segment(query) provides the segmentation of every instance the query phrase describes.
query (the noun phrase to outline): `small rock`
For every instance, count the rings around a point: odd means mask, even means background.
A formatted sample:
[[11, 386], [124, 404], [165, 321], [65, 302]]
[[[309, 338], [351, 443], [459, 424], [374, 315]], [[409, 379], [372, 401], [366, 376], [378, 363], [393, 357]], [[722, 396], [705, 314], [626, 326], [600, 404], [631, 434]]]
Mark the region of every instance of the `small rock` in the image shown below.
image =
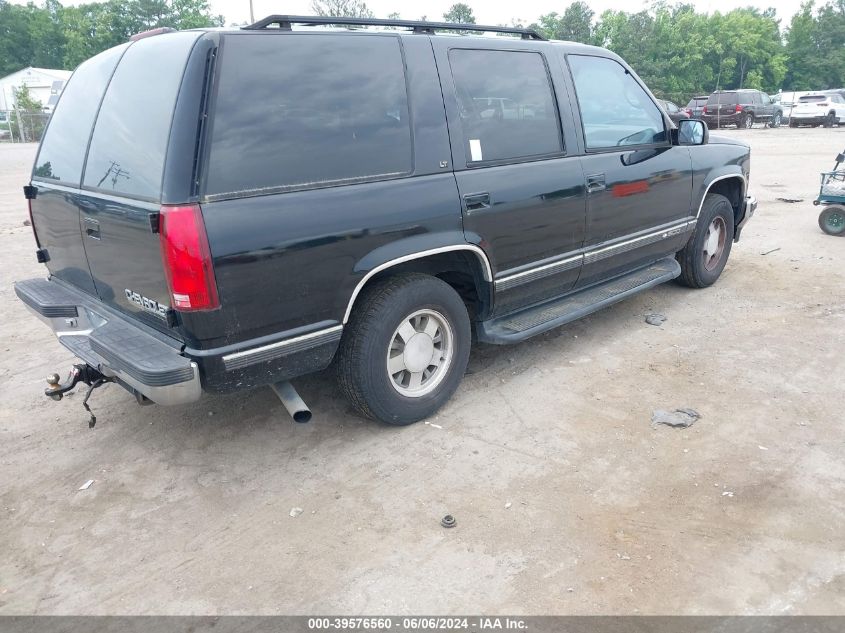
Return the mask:
[[651, 325], [657, 326], [661, 326], [668, 318], [662, 314], [654, 313], [646, 316], [645, 322]]
[[298, 516], [303, 513], [303, 509], [298, 507], [293, 507], [290, 511], [289, 515], [294, 518]]
[[78, 490], [83, 491], [81, 490], [86, 490], [92, 486], [94, 482], [94, 480], [88, 480], [81, 486], [80, 486]]
[[507, 502], [504, 507], [506, 508], [504, 509], [510, 509], [512, 507], [512, 503], [511, 502]]
[[211, 417], [215, 415], [213, 411], [209, 411], [208, 414], [209, 417]]
[[723, 493], [722, 491], [722, 496], [733, 497], [734, 495], [735, 494], [731, 491], [724, 491]]
[[31, 221], [28, 219], [24, 219], [23, 222], [23, 226], [31, 226]]
[[663, 424], [675, 428], [687, 428], [693, 425], [701, 416], [698, 412], [693, 409], [687, 408], [677, 409], [672, 412], [661, 410], [654, 410], [652, 417], [652, 425]]

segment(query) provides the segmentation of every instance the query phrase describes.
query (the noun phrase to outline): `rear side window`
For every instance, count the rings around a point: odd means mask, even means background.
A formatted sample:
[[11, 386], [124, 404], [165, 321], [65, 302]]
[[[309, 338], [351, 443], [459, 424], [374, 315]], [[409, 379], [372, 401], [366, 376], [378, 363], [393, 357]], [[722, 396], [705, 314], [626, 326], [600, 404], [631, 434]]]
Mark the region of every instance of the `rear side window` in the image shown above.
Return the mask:
[[142, 39], [131, 45], [122, 58], [103, 100], [93, 134], [84, 176], [85, 187], [137, 198], [155, 200], [159, 199], [166, 150], [174, 108], [184, 69], [192, 46], [200, 34], [195, 32], [183, 32]]
[[646, 92], [623, 66], [614, 60], [601, 57], [569, 55], [567, 59], [573, 76], [587, 149], [602, 149], [661, 143], [667, 141], [663, 114]]
[[[51, 180], [76, 186], [80, 184], [85, 154], [97, 110], [109, 80], [118, 61], [128, 45], [124, 44], [101, 53], [80, 65], [72, 76], [52, 117], [40, 148], [33, 173], [33, 179]], [[50, 104], [54, 102], [55, 96], [50, 96]]]
[[708, 105], [729, 104], [737, 104], [738, 102], [737, 93], [733, 92], [729, 92], [725, 93], [717, 93], [711, 94], [707, 102]]
[[222, 48], [205, 191], [207, 196], [247, 195], [294, 188], [309, 188], [396, 176], [412, 171], [411, 129], [403, 59], [398, 37], [361, 35], [271, 34], [227, 35]]
[[556, 110], [551, 86], [543, 57], [536, 52], [453, 49], [448, 55], [454, 81], [468, 163], [508, 160], [559, 153], [563, 149], [561, 141]]

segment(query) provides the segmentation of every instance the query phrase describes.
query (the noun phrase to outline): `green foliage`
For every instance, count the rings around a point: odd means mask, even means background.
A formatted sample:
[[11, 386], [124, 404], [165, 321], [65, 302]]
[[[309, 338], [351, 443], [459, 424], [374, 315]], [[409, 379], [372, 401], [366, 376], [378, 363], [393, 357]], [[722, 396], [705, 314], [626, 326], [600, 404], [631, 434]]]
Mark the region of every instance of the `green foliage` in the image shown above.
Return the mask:
[[374, 18], [374, 14], [362, 0], [312, 0], [311, 9], [316, 15], [334, 17]]
[[29, 66], [72, 69], [86, 59], [106, 49], [126, 41], [133, 34], [153, 28], [166, 27], [181, 29], [224, 25], [223, 16], [212, 16], [208, 0], [112, 0], [64, 7], [56, 0], [46, 0], [38, 7], [32, 1], [23, 6], [0, 0], [0, 77]]
[[15, 107], [19, 112], [31, 112], [40, 113], [42, 110], [43, 104], [32, 96], [26, 84], [19, 87], [13, 88]]
[[447, 12], [443, 14], [444, 22], [466, 24], [475, 24], [476, 22], [472, 9], [468, 4], [462, 3], [456, 3], [451, 6]]
[[[719, 89], [747, 87], [769, 91], [819, 89], [845, 86], [845, 0], [827, 0], [820, 7], [807, 0], [783, 31], [772, 9], [741, 8], [725, 13], [697, 13], [693, 4], [670, 4], [665, 0], [656, 0], [649, 9], [632, 13], [611, 9], [596, 17], [586, 1], [578, 0], [565, 7], [562, 14], [554, 12], [540, 16], [531, 27], [550, 39], [560, 39], [604, 46], [624, 57], [657, 95], [684, 104], [689, 97]], [[72, 69], [87, 58], [127, 40], [134, 33], [163, 26], [179, 29], [224, 25], [223, 16], [212, 16], [208, 0], [108, 0], [63, 7], [58, 0], [43, 0], [22, 5], [0, 0], [0, 77], [28, 66]], [[363, 0], [312, 0], [312, 10], [321, 16], [375, 17]], [[442, 18], [448, 22], [476, 23], [471, 5], [461, 2], [452, 5]]]

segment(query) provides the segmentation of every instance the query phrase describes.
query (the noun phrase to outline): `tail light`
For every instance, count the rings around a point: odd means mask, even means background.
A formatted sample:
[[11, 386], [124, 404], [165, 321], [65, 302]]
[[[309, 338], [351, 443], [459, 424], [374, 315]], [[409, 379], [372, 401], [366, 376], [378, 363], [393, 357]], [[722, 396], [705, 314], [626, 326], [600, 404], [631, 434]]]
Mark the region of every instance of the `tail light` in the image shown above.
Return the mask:
[[685, 108], [684, 111], [687, 115], [691, 117], [693, 114], [693, 112], [691, 108]]
[[741, 113], [742, 111], [742, 106], [739, 104], [737, 104], [735, 110], [736, 113]]
[[162, 206], [160, 210], [159, 230], [162, 257], [173, 308], [182, 311], [193, 311], [212, 310], [219, 307], [219, 301], [209, 245], [199, 204], [180, 206]]
[[706, 104], [703, 108], [703, 114], [707, 114], [708, 112], [708, 110]]

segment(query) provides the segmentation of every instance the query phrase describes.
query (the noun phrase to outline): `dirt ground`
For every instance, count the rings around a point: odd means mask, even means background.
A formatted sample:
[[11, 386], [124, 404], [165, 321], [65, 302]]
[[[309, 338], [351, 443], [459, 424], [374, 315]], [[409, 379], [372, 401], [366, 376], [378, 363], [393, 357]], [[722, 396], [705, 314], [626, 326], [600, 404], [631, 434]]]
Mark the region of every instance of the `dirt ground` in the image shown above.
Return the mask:
[[[404, 613], [627, 614], [845, 614], [845, 427], [843, 417], [845, 298], [845, 239], [824, 236], [817, 227], [817, 176], [845, 146], [845, 128], [724, 131], [752, 143], [752, 189], [761, 203], [716, 287], [697, 292], [669, 284], [516, 347], [475, 347], [466, 378], [453, 401], [433, 420], [401, 429], [355, 418], [326, 373], [296, 383], [315, 414], [312, 424], [295, 426], [269, 388], [177, 408], [142, 407], [113, 384], [91, 398], [100, 422], [89, 431], [79, 392], [58, 404], [41, 395], [47, 373], [68, 370], [73, 358], [15, 297], [12, 281], [45, 274], [36, 260], [22, 190], [36, 147], [0, 145], [0, 614], [400, 614]], [[704, 417], [690, 429], [651, 428], [653, 409], [696, 408]], [[660, 328], [643, 322], [652, 311], [667, 315]], [[446, 530], [438, 522], [448, 512], [457, 518], [457, 528]]]

